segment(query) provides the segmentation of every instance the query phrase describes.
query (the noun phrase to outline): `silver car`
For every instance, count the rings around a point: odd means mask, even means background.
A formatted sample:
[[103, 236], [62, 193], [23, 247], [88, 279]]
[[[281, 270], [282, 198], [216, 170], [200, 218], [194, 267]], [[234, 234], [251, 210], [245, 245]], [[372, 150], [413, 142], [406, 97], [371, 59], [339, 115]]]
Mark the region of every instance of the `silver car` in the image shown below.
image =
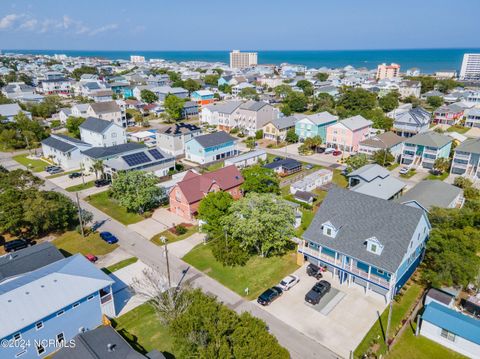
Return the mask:
[[282, 279], [278, 286], [284, 291], [287, 291], [294, 286], [300, 281], [299, 277], [294, 275], [289, 275]]

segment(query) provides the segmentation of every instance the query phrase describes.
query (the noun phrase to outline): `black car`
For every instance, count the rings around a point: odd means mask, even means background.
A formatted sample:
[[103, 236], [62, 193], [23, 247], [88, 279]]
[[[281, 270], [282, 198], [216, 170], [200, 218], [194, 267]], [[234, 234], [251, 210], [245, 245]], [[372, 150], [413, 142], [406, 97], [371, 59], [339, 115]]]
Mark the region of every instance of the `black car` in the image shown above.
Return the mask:
[[32, 245], [33, 244], [25, 239], [17, 239], [5, 243], [4, 246], [5, 251], [8, 252], [14, 252], [18, 250], [26, 248]]
[[309, 276], [314, 277], [317, 279], [319, 279], [323, 277], [322, 273], [322, 269], [318, 266], [314, 264], [310, 263], [307, 267], [306, 271]]
[[257, 302], [262, 305], [265, 306], [269, 305], [272, 302], [283, 294], [283, 293], [282, 289], [276, 286], [273, 287], [265, 291], [257, 298]]
[[104, 179], [99, 179], [94, 182], [95, 187], [102, 187], [110, 184], [111, 182], [110, 180]]
[[70, 179], [77, 178], [82, 176], [82, 174], [78, 172], [73, 172], [68, 175], [68, 176]]
[[318, 304], [321, 298], [330, 291], [331, 287], [330, 283], [324, 280], [321, 280], [314, 285], [311, 290], [307, 293], [305, 297], [305, 301], [313, 305]]

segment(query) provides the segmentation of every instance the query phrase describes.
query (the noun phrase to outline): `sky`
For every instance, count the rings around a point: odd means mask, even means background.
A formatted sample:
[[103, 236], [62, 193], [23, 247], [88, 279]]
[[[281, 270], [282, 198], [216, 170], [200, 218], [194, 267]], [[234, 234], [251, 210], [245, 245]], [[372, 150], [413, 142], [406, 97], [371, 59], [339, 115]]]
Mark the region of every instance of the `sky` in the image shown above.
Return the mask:
[[253, 50], [334, 50], [367, 49], [458, 48], [480, 48], [480, 0], [295, 0], [246, 0], [240, 1], [222, 0], [134, 0], [13, 0], [0, 0], [0, 49], [124, 50], [228, 50], [232, 49]]

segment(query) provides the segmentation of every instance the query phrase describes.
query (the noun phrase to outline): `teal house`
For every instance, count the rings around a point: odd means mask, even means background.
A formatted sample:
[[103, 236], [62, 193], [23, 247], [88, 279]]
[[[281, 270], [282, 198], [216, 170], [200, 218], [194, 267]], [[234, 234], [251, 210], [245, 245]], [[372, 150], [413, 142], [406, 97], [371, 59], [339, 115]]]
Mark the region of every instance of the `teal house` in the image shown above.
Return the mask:
[[439, 158], [449, 158], [452, 144], [452, 138], [433, 131], [430, 132], [420, 133], [405, 140], [400, 163], [412, 166], [420, 166], [427, 169], [433, 169], [435, 160]]
[[297, 114], [293, 115], [298, 119], [295, 126], [295, 132], [299, 137], [300, 141], [303, 141], [307, 138], [315, 137], [316, 136], [320, 136], [322, 140], [322, 144], [326, 142], [326, 128], [331, 125], [336, 123], [338, 120], [338, 116], [335, 116], [326, 111], [320, 113], [309, 115]]
[[237, 139], [231, 136], [227, 133], [223, 131], [212, 133], [194, 137], [185, 143], [185, 156], [187, 160], [201, 164], [205, 164], [226, 159], [235, 156], [239, 154], [236, 143]]

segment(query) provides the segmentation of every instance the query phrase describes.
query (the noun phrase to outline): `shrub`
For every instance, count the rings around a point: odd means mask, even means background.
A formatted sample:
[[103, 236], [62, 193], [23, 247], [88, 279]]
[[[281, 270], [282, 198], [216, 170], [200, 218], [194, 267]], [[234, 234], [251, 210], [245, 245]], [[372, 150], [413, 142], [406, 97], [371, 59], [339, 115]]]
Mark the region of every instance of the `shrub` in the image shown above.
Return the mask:
[[177, 235], [182, 235], [186, 233], [187, 233], [188, 229], [184, 226], [182, 225], [178, 225], [175, 227], [175, 231]]

